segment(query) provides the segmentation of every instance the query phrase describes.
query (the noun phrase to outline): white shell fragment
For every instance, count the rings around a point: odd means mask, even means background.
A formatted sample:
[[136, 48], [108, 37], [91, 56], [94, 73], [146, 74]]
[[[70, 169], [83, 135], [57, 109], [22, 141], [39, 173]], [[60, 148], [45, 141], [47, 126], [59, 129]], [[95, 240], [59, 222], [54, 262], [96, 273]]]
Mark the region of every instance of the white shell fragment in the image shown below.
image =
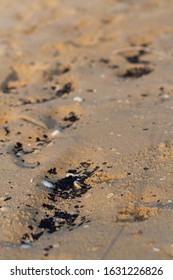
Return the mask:
[[76, 96], [72, 99], [76, 102], [81, 103], [85, 100], [83, 98], [79, 96]]
[[52, 183], [48, 181], [44, 180], [41, 181], [44, 186], [50, 188], [50, 189], [54, 189], [55, 187], [56, 186]]
[[161, 181], [166, 179], [166, 177], [162, 177], [164, 178], [160, 178]]
[[114, 193], [108, 193], [106, 197], [109, 199], [110, 198], [114, 196]]
[[72, 173], [66, 173], [66, 177], [71, 177], [69, 176], [73, 177], [77, 177], [77, 175]]
[[80, 182], [76, 181], [74, 181], [73, 185], [74, 183], [74, 189], [81, 189], [82, 186], [81, 186]]
[[153, 251], [157, 252], [161, 250], [159, 248], [153, 247]]
[[58, 129], [54, 130], [51, 134], [52, 137], [55, 137], [61, 133], [62, 132]]
[[89, 224], [88, 226], [87, 224], [82, 227], [84, 228], [89, 228]]

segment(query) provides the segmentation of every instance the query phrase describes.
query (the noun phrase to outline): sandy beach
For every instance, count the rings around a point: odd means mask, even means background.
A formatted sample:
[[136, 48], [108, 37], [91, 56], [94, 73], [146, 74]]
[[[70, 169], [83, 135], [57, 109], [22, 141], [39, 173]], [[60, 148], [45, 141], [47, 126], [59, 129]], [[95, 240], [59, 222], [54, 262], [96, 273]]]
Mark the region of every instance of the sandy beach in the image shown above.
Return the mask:
[[79, 1], [41, 0], [31, 1], [27, 0], [0, 0], [0, 171], [0, 259], [10, 260], [31, 259], [79, 260], [122, 259], [154, 260], [173, 259], [173, 87], [173, 1], [149, 0], [129, 1], [107, 0]]

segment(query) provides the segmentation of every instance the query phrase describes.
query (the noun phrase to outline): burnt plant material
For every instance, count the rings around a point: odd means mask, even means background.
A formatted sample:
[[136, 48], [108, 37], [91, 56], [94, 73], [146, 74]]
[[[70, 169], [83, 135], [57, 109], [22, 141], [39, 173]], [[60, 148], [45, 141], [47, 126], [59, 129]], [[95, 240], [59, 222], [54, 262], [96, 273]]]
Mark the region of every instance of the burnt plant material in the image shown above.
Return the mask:
[[37, 241], [43, 234], [43, 232], [41, 232], [34, 234], [32, 232], [31, 236], [34, 241]]
[[79, 117], [75, 115], [77, 114], [73, 113], [75, 112], [71, 112], [70, 111], [69, 116], [64, 117], [63, 120], [64, 121], [68, 124], [64, 125], [61, 125], [61, 129], [65, 129], [71, 127], [73, 124], [74, 123], [79, 120]]
[[6, 201], [11, 200], [13, 198], [9, 196], [10, 197], [7, 197], [3, 200]]
[[[90, 188], [89, 186], [84, 183], [86, 182], [84, 182], [86, 178], [85, 175], [80, 177], [76, 176], [71, 176], [63, 178], [59, 180], [55, 183], [55, 191], [54, 191], [56, 195], [64, 199], [71, 198], [80, 197]], [[76, 189], [74, 188], [74, 184], [76, 181], [81, 185], [80, 189]]]
[[37, 227], [44, 229], [48, 229], [48, 233], [52, 233], [56, 231], [56, 229], [54, 217], [49, 217], [41, 220], [39, 226]]
[[145, 64], [149, 62], [145, 61], [141, 61], [141, 56], [142, 56], [148, 53], [148, 52], [143, 49], [144, 50], [140, 49], [142, 50], [138, 51], [138, 53], [133, 55], [124, 55], [124, 58], [129, 62], [133, 64], [145, 63]]
[[10, 93], [11, 89], [15, 89], [14, 88], [9, 86], [9, 83], [12, 81], [17, 81], [19, 79], [16, 71], [14, 70], [4, 79], [5, 80], [1, 83], [0, 88], [3, 92], [4, 93]]
[[74, 112], [70, 112], [68, 117], [64, 117], [64, 119], [62, 120], [73, 123], [79, 120], [79, 119], [75, 114]]
[[109, 64], [110, 60], [107, 58], [100, 58], [99, 62], [105, 64]]
[[5, 128], [4, 126], [5, 134], [6, 132], [5, 136], [8, 136], [6, 135], [10, 134], [10, 129], [6, 126]]
[[[47, 217], [41, 220], [38, 227], [44, 230], [46, 230], [47, 233], [51, 234], [55, 232], [61, 228], [61, 227], [66, 225], [68, 228], [72, 228], [72, 227], [76, 226], [75, 222], [79, 215], [78, 213], [73, 214], [67, 213], [69, 212], [63, 211], [58, 210], [54, 212], [54, 213], [51, 217]], [[80, 223], [84, 221], [82, 219], [82, 221]]]
[[19, 151], [23, 150], [23, 144], [19, 142], [18, 141], [15, 145], [13, 150], [15, 150], [13, 151], [17, 153]]
[[138, 64], [136, 63], [141, 63], [140, 60], [140, 59], [139, 55], [136, 55], [132, 56], [125, 56], [126, 60], [131, 63]]
[[19, 142], [15, 142], [17, 143], [15, 145], [11, 147], [11, 145], [8, 149], [8, 153], [14, 157], [15, 159], [15, 161], [16, 165], [17, 165], [23, 168], [29, 168], [33, 169], [40, 165], [40, 162], [30, 163], [25, 162], [24, 158], [23, 157], [24, 155], [33, 153], [36, 150], [34, 149], [33, 149], [29, 151], [23, 149], [23, 144]]
[[52, 168], [47, 171], [49, 174], [53, 174], [56, 175], [57, 173], [57, 171], [55, 167], [53, 168]]
[[[35, 104], [39, 104], [49, 102], [56, 99], [56, 98], [61, 97], [66, 94], [68, 94], [73, 90], [72, 83], [68, 82], [70, 83], [66, 83], [61, 89], [56, 91], [55, 95], [46, 97], [45, 98], [37, 99], [34, 101], [28, 100], [21, 98], [19, 99], [21, 103], [20, 105]], [[52, 89], [56, 88], [57, 87], [53, 86]]]
[[59, 97], [63, 96], [64, 94], [68, 94], [73, 90], [72, 83], [68, 82], [70, 83], [67, 83], [63, 86], [64, 87], [56, 92], [56, 96]]
[[15, 157], [20, 157], [20, 155], [18, 155], [18, 153], [19, 151], [21, 155], [24, 155], [33, 153], [35, 149], [28, 151], [23, 149], [23, 144], [19, 142], [17, 142], [14, 146], [13, 151], [12, 149], [13, 153], [17, 156]]
[[33, 241], [37, 241], [44, 233], [42, 230], [41, 232], [35, 233], [27, 233], [23, 234], [22, 238], [21, 239], [21, 244], [27, 244], [29, 240], [30, 242]]
[[150, 73], [154, 70], [149, 67], [141, 66], [140, 67], [136, 67], [125, 70], [124, 72], [119, 74], [118, 76], [122, 78], [139, 78], [145, 75], [151, 74]]
[[48, 204], [44, 203], [43, 202], [42, 207], [43, 207], [49, 210], [51, 210], [55, 209], [55, 206], [53, 205]]
[[[85, 180], [93, 175], [94, 173], [99, 167], [97, 166], [91, 171], [87, 171], [87, 167], [83, 170], [75, 169], [66, 171], [68, 176], [60, 179], [54, 182], [55, 189], [50, 190], [48, 194], [48, 198], [50, 202], [49, 204], [42, 204], [43, 207], [50, 211], [48, 216], [46, 216], [40, 221], [39, 228], [41, 228], [49, 233], [52, 233], [64, 226], [66, 226], [71, 230], [75, 226], [80, 226], [88, 221], [85, 216], [81, 217], [79, 216], [80, 214], [79, 207], [80, 209], [80, 201], [75, 201], [88, 191], [92, 187], [85, 183]], [[66, 211], [62, 211], [62, 209], [58, 209], [53, 205], [51, 205], [51, 202], [56, 202], [60, 200], [58, 199], [64, 200], [68, 200], [68, 203], [73, 200], [77, 203], [74, 207], [76, 213], [70, 213]], [[76, 182], [79, 186], [76, 190], [75, 186]], [[49, 176], [46, 176], [46, 180], [47, 178]], [[78, 223], [77, 221], [78, 218]]]
[[81, 162], [81, 164], [80, 162], [81, 166], [85, 168], [86, 170], [90, 165], [90, 163], [86, 162]]
[[44, 76], [48, 81], [52, 81], [54, 78], [54, 77], [62, 75], [70, 71], [70, 67], [69, 66], [65, 66], [60, 63], [57, 63], [54, 68], [50, 69], [50, 70], [45, 72], [44, 75]]

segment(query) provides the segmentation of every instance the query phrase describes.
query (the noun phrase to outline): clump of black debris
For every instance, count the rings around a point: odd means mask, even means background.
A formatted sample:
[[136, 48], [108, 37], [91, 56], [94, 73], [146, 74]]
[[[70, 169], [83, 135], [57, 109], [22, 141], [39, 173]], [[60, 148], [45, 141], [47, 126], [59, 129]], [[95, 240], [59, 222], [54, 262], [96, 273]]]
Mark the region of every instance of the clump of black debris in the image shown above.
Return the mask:
[[[84, 170], [75, 169], [71, 169], [67, 171], [66, 176], [53, 182], [54, 186], [55, 186], [54, 189], [49, 192], [48, 195], [49, 200], [55, 201], [59, 198], [64, 199], [73, 199], [82, 197], [82, 195], [86, 193], [91, 187], [91, 186], [85, 183], [85, 180], [93, 175], [94, 173], [99, 167], [97, 166], [91, 171], [87, 171], [88, 166], [84, 168]], [[55, 168], [51, 168], [48, 172], [50, 175], [50, 170], [55, 170]], [[49, 177], [45, 175], [45, 180], [49, 179]]]
[[60, 89], [56, 91], [56, 96], [59, 97], [63, 96], [65, 94], [69, 94], [73, 89], [72, 84], [73, 83], [69, 82], [67, 83]]
[[79, 118], [74, 112], [70, 112], [69, 115], [64, 117], [63, 120], [66, 124], [61, 126], [61, 129], [65, 129], [70, 127], [76, 122], [80, 119]]
[[[35, 225], [29, 228], [31, 233], [25, 233], [20, 242], [24, 243], [26, 242], [26, 238], [32, 241], [36, 241], [44, 234], [51, 234], [59, 230], [63, 227], [66, 227], [70, 231], [78, 227], [79, 227], [85, 223], [89, 223], [91, 221], [85, 216], [81, 215], [81, 209], [82, 207], [80, 198], [92, 187], [86, 183], [86, 179], [92, 176], [99, 168], [99, 166], [93, 167], [95, 168], [89, 170], [90, 164], [86, 162], [82, 162], [78, 168], [68, 170], [65, 177], [57, 179], [57, 171], [56, 167], [51, 167], [47, 172], [47, 174], [44, 179], [52, 183], [55, 187], [52, 189], [48, 189], [47, 198], [48, 203], [43, 203], [42, 206], [44, 210], [44, 214], [39, 221], [36, 221]], [[64, 207], [68, 204], [70, 207], [66, 208]], [[70, 208], [71, 211], [67, 210]]]

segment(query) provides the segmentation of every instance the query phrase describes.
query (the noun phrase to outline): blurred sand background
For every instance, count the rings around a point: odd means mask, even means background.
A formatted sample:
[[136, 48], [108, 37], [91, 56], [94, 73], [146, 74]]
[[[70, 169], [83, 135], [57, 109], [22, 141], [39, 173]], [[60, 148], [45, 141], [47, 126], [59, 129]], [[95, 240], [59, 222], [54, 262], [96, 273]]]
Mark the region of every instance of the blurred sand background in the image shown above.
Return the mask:
[[0, 0], [0, 171], [0, 259], [173, 259], [173, 86], [173, 1], [149, 0], [129, 1], [107, 0], [79, 1], [38, 0], [32, 1], [24, 0]]

